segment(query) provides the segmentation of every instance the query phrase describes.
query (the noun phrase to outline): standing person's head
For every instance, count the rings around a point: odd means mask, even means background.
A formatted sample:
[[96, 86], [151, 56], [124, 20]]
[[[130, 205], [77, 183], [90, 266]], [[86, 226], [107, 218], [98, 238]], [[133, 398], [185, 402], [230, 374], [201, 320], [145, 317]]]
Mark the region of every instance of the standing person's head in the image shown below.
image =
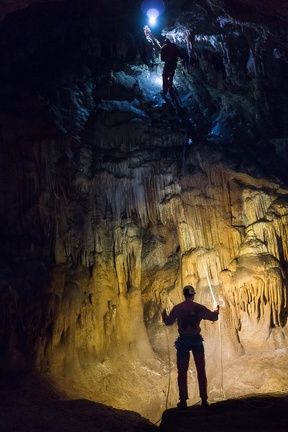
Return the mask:
[[189, 299], [193, 299], [195, 295], [196, 292], [193, 286], [189, 285], [188, 285], [183, 288], [183, 294], [186, 300], [187, 298]]

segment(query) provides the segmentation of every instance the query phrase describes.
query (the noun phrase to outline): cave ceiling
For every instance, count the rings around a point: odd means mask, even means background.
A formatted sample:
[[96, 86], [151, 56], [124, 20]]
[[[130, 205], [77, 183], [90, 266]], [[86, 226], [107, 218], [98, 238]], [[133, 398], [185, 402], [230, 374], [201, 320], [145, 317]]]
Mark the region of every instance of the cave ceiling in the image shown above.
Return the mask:
[[[260, 23], [265, 22], [270, 23], [274, 21], [287, 21], [288, 17], [287, 4], [286, 0], [275, 0], [272, 2], [268, 0], [214, 0], [182, 1], [167, 0], [166, 4], [172, 10], [175, 8], [179, 15], [175, 17], [177, 19], [181, 17], [181, 14], [185, 15], [189, 14], [193, 15], [194, 10], [199, 11], [209, 5], [211, 9], [217, 15], [222, 15], [230, 18], [249, 23], [254, 22]], [[0, 17], [4, 18], [7, 13], [11, 13], [29, 6], [34, 3], [62, 2], [73, 3], [73, 0], [2, 0], [0, 6]], [[114, 8], [118, 9], [131, 7], [135, 3], [140, 5], [141, 1], [136, 2], [132, 0], [123, 0], [119, 2], [100, 0], [97, 2], [96, 9], [103, 7], [110, 9]], [[81, 2], [84, 7], [86, 2]]]

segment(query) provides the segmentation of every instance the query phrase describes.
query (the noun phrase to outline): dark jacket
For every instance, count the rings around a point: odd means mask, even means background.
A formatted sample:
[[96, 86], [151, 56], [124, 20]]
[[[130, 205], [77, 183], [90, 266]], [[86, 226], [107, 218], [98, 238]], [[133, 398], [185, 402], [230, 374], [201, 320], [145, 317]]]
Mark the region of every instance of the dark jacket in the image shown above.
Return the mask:
[[170, 65], [176, 70], [178, 57], [180, 56], [179, 50], [176, 44], [170, 42], [166, 42], [161, 49], [161, 60], [165, 62], [165, 67], [166, 65]]
[[173, 308], [168, 316], [164, 309], [162, 315], [163, 320], [166, 325], [171, 325], [177, 320], [179, 334], [195, 334], [201, 332], [200, 325], [201, 320], [204, 319], [204, 320], [217, 321], [219, 312], [217, 311], [211, 311], [205, 307], [205, 306], [190, 300], [186, 300], [181, 303], [173, 307]]

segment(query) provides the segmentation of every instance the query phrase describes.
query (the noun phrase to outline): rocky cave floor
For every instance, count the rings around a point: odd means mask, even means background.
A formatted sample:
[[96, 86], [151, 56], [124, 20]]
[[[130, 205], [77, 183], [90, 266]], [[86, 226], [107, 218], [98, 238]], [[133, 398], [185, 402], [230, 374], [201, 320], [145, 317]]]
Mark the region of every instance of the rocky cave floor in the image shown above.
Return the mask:
[[254, 432], [259, 431], [288, 432], [288, 393], [281, 393], [227, 400], [211, 404], [208, 409], [204, 409], [197, 405], [189, 407], [184, 411], [180, 411], [176, 408], [166, 410], [157, 424], [153, 424], [136, 413], [131, 411], [120, 410], [85, 399], [69, 400], [54, 390], [46, 380], [34, 374], [17, 374], [1, 375], [0, 400], [1, 405], [0, 420], [0, 432], [37, 432], [41, 431], [50, 432], [68, 432], [117, 431], [122, 432], [152, 431], [157, 430], [171, 432], [191, 431], [191, 430], [215, 432], [237, 431]]

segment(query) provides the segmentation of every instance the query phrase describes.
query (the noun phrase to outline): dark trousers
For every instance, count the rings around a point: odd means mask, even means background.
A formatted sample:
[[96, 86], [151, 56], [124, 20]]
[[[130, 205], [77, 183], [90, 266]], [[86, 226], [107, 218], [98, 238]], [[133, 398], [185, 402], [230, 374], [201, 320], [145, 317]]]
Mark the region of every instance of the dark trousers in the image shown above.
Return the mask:
[[163, 93], [166, 94], [168, 90], [172, 90], [173, 80], [175, 73], [175, 68], [168, 66], [165, 65], [164, 67], [162, 76], [163, 80]]
[[187, 374], [189, 365], [190, 355], [190, 351], [192, 351], [197, 372], [198, 383], [200, 396], [202, 400], [207, 400], [207, 380], [205, 368], [205, 359], [203, 341], [202, 337], [199, 335], [192, 336], [188, 335], [180, 335], [175, 344], [177, 351], [177, 361], [178, 377], [179, 399], [187, 401], [188, 397], [188, 391]]

